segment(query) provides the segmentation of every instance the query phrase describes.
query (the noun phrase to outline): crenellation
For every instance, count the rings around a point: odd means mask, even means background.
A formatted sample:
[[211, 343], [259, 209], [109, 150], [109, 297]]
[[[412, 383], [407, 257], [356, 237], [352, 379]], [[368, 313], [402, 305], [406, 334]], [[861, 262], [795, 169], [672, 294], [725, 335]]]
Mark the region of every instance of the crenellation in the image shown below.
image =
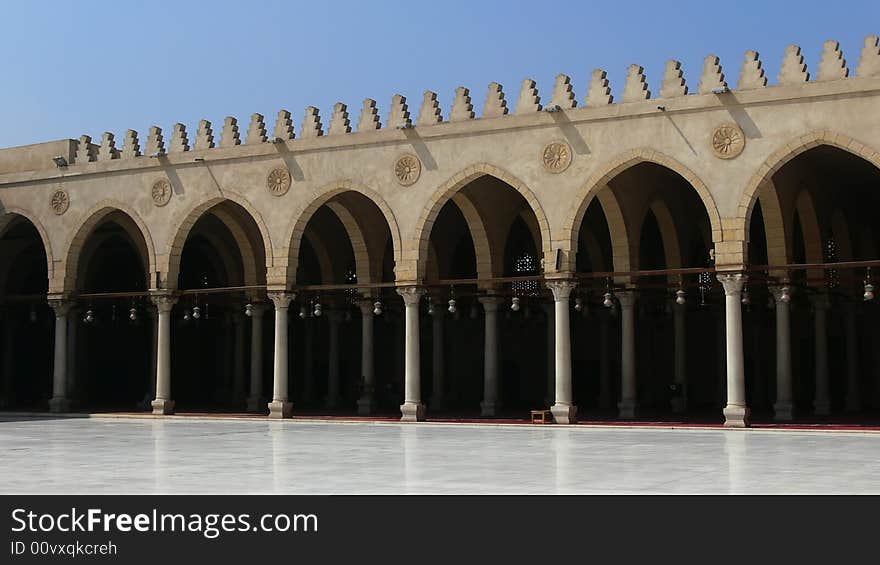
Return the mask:
[[185, 124], [180, 123], [176, 123], [173, 127], [172, 137], [169, 146], [169, 153], [177, 153], [186, 152], [190, 150]]
[[704, 67], [700, 82], [697, 90], [702, 94], [707, 94], [721, 90], [727, 90], [728, 88], [720, 61], [719, 57], [715, 55], [708, 55], [704, 60]]
[[121, 159], [128, 159], [140, 156], [141, 154], [137, 131], [132, 129], [128, 129], [125, 136], [124, 143], [121, 153]]
[[102, 161], [110, 160], [119, 158], [119, 153], [116, 147], [114, 134], [110, 132], [104, 132], [102, 136], [102, 141], [98, 151], [97, 160]]
[[274, 132], [274, 138], [286, 141], [294, 139], [295, 135], [291, 112], [285, 109], [280, 109], [277, 115], [276, 124]]
[[199, 122], [197, 130], [195, 144], [195, 150], [211, 149], [215, 147], [212, 125], [210, 121], [203, 119]]
[[76, 163], [85, 163], [97, 160], [97, 147], [92, 142], [91, 136], [83, 135], [79, 137], [75, 160]]
[[856, 76], [861, 77], [871, 77], [880, 76], [880, 38], [876, 35], [870, 35], [866, 37], [856, 72]]
[[165, 146], [161, 127], [155, 126], [151, 126], [149, 130], [147, 144], [147, 155], [152, 156], [160, 156], [165, 154]]
[[759, 53], [753, 50], [745, 51], [744, 60], [737, 86], [738, 90], [750, 90], [765, 87], [768, 81], [763, 68]]
[[473, 119], [475, 115], [471, 101], [469, 89], [460, 85], [455, 91], [455, 96], [453, 105], [450, 114], [450, 122], [454, 122], [465, 121]]
[[392, 98], [391, 108], [388, 119], [387, 126], [389, 128], [401, 128], [410, 127], [412, 124], [405, 96], [396, 93]]
[[520, 114], [541, 111], [542, 107], [536, 86], [536, 82], [531, 79], [527, 78], [522, 81], [520, 94], [515, 109], [515, 114]]
[[499, 83], [493, 82], [489, 84], [486, 100], [483, 109], [482, 118], [489, 118], [500, 117], [508, 114], [507, 102], [503, 90], [503, 86]]
[[651, 94], [648, 88], [643, 66], [633, 64], [628, 67], [626, 82], [622, 98], [623, 103], [641, 101], [650, 99]]
[[832, 40], [824, 41], [822, 54], [819, 66], [819, 70], [816, 77], [816, 81], [825, 81], [845, 79], [850, 75], [838, 41]]
[[245, 144], [265, 143], [268, 139], [264, 116], [259, 113], [254, 113], [251, 117]]
[[608, 105], [614, 102], [606, 71], [599, 69], [595, 69], [592, 73], [590, 86], [587, 93], [586, 106], [593, 107], [598, 107]]
[[346, 134], [352, 131], [350, 124], [349, 114], [347, 110], [347, 105], [341, 102], [337, 102], [334, 106], [328, 133], [329, 135]]
[[666, 65], [663, 82], [659, 93], [661, 98], [673, 98], [688, 95], [688, 88], [684, 77], [681, 63], [676, 60], [669, 60]]
[[789, 45], [786, 49], [778, 80], [779, 85], [795, 85], [804, 83], [809, 81], [810, 76], [800, 47], [796, 45]]
[[319, 109], [313, 106], [308, 106], [306, 109], [302, 127], [301, 130], [301, 138], [313, 138], [323, 136], [323, 128], [320, 116]]
[[364, 100], [360, 117], [358, 124], [358, 131], [364, 131], [377, 130], [381, 128], [381, 125], [378, 113], [377, 102], [373, 99], [368, 98]]
[[432, 91], [426, 91], [423, 96], [423, 100], [419, 115], [417, 124], [420, 126], [428, 126], [437, 124], [442, 122], [442, 117], [437, 94]]
[[574, 109], [577, 105], [570, 77], [561, 73], [556, 76], [554, 90], [551, 99], [551, 106], [557, 106], [562, 109]]
[[224, 125], [221, 134], [220, 148], [225, 148], [237, 146], [241, 144], [239, 128], [236, 117], [227, 116], [224, 121]]

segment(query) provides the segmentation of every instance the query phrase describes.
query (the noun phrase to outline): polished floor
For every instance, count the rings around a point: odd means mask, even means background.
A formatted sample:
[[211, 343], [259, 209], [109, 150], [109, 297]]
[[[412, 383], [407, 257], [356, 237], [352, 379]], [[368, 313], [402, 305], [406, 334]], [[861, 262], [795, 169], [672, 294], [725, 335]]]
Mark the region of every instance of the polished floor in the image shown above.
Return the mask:
[[353, 423], [182, 418], [160, 419], [110, 418], [5, 418], [0, 418], [0, 493], [178, 493], [417, 494], [694, 493], [824, 493], [880, 494], [880, 434], [869, 433], [688, 429], [652, 429], [444, 424]]

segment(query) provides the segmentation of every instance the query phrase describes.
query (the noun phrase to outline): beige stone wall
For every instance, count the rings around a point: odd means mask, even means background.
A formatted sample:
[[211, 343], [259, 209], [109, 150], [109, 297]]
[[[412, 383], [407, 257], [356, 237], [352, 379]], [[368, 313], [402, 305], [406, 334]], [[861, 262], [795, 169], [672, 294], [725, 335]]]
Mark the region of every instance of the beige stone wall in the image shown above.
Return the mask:
[[[315, 108], [308, 113], [305, 127], [291, 139], [289, 114], [280, 113], [278, 125], [265, 125], [258, 114], [247, 129], [229, 121], [212, 143], [202, 123], [191, 145], [183, 128], [176, 127], [167, 140], [152, 130], [140, 156], [135, 132], [129, 132], [121, 149], [105, 136], [99, 145], [77, 152], [75, 140], [0, 150], [0, 213], [20, 213], [32, 221], [43, 236], [50, 262], [50, 291], [71, 291], [70, 262], [101, 215], [117, 209], [129, 215], [145, 236], [153, 282], [156, 270], [173, 287], [175, 264], [189, 228], [209, 206], [228, 199], [244, 207], [256, 222], [264, 242], [269, 286], [291, 286], [297, 245], [310, 215], [332, 196], [348, 190], [358, 191], [377, 204], [389, 225], [393, 240], [397, 281], [408, 282], [424, 278], [430, 228], [442, 205], [466, 184], [482, 175], [492, 175], [514, 187], [533, 208], [544, 254], [555, 258], [556, 249], [563, 250], [563, 270], [573, 269], [579, 225], [588, 204], [615, 175], [638, 162], [656, 162], [680, 174], [694, 187], [707, 209], [718, 267], [734, 269], [747, 262], [747, 221], [759, 190], [784, 163], [813, 146], [827, 144], [845, 149], [880, 166], [880, 77], [869, 39], [856, 77], [841, 78], [827, 70], [815, 81], [803, 81], [791, 70], [776, 86], [762, 86], [763, 70], [755, 74], [755, 53], [747, 54], [740, 90], [720, 91], [717, 61], [708, 59], [699, 94], [684, 95], [678, 67], [669, 66], [662, 91], [671, 97], [651, 99], [638, 69], [632, 69], [626, 90], [628, 102], [612, 103], [603, 93], [604, 74], [594, 74], [584, 106], [572, 108], [571, 82], [563, 75], [546, 99], [561, 103], [559, 112], [542, 112], [530, 80], [520, 95], [507, 95], [518, 112], [508, 114], [499, 97], [499, 84], [491, 85], [483, 114], [491, 117], [473, 119], [468, 92], [458, 91], [454, 121], [437, 122], [436, 96], [426, 96], [416, 127], [391, 127], [409, 122], [409, 110], [399, 97], [382, 129], [374, 129], [375, 104], [364, 103], [363, 130], [351, 133], [346, 108], [337, 106], [332, 124], [324, 128]], [[734, 158], [720, 158], [713, 148], [713, 133], [724, 124], [735, 124], [744, 134], [744, 149]], [[571, 163], [561, 172], [550, 172], [542, 160], [546, 146], [559, 141], [570, 149]], [[421, 170], [416, 181], [404, 186], [396, 175], [396, 162], [405, 154], [417, 158]], [[292, 181], [289, 190], [280, 197], [269, 191], [269, 175], [278, 168], [288, 170]], [[768, 224], [770, 256], [784, 257], [784, 230], [775, 228], [771, 220]], [[153, 197], [153, 184], [167, 179], [173, 193], [168, 203], [158, 207]], [[52, 206], [54, 193], [64, 190], [70, 205], [59, 215]], [[50, 158], [67, 146], [70, 166], [57, 169]], [[614, 250], [614, 270], [627, 270], [626, 251]], [[164, 146], [169, 151], [160, 157], [149, 156]], [[556, 269], [552, 260], [546, 262], [548, 273]]]

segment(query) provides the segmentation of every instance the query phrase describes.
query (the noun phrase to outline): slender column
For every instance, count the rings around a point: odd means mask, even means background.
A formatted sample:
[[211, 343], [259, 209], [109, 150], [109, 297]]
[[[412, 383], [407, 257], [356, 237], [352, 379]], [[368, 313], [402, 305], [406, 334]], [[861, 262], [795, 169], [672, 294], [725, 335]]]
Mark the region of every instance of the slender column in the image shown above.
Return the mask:
[[151, 344], [150, 367], [150, 398], [156, 398], [156, 393], [157, 366], [158, 360], [158, 334], [159, 330], [158, 317], [158, 311], [157, 306], [153, 305], [147, 308], [148, 315], [151, 323]]
[[156, 294], [151, 296], [151, 300], [156, 305], [158, 313], [158, 326], [157, 347], [156, 396], [152, 403], [152, 410], [154, 415], [165, 415], [174, 413], [174, 402], [171, 398], [171, 312], [174, 305], [177, 301], [177, 297], [170, 294]]
[[599, 356], [600, 390], [598, 403], [601, 408], [609, 408], [613, 406], [612, 394], [611, 367], [609, 326], [610, 326], [610, 310], [603, 308], [599, 313], [599, 322], [600, 326], [599, 339]]
[[2, 362], [2, 375], [0, 375], [0, 408], [6, 408], [12, 403], [14, 390], [13, 385], [14, 361], [14, 328], [10, 309], [5, 309], [2, 314], [3, 315], [2, 334], [3, 343]]
[[66, 382], [66, 394], [69, 401], [76, 407], [78, 399], [76, 378], [77, 358], [76, 354], [77, 344], [77, 333], [78, 322], [76, 309], [72, 309], [67, 318], [67, 341], [66, 368], [67, 373]]
[[326, 409], [334, 409], [338, 407], [340, 399], [340, 368], [339, 363], [340, 359], [339, 346], [339, 330], [342, 319], [342, 312], [330, 310], [327, 314], [329, 330], [328, 359], [328, 392], [325, 402]]
[[678, 388], [675, 395], [672, 399], [671, 405], [674, 413], [683, 413], [687, 408], [687, 382], [686, 361], [687, 357], [686, 346], [686, 304], [679, 304], [673, 300], [674, 360], [674, 382]]
[[727, 402], [724, 413], [726, 427], [748, 427], [750, 415], [746, 400], [744, 365], [741, 293], [747, 276], [739, 273], [717, 275], [724, 289], [725, 296], [727, 392]]
[[267, 307], [265, 303], [255, 303], [252, 304], [251, 315], [251, 346], [250, 369], [250, 393], [247, 402], [247, 409], [251, 412], [258, 412], [262, 411], [265, 401], [262, 395], [263, 387], [263, 319], [264, 313]]
[[234, 328], [233, 378], [233, 391], [234, 401], [239, 407], [245, 403], [246, 397], [246, 381], [245, 358], [245, 324], [240, 311], [232, 314], [232, 321]]
[[500, 297], [483, 297], [479, 298], [485, 313], [484, 362], [484, 387], [483, 400], [481, 404], [481, 417], [493, 417], [497, 415], [499, 390], [498, 383], [498, 310], [503, 301]]
[[845, 402], [845, 410], [848, 412], [858, 412], [861, 408], [860, 389], [858, 359], [858, 336], [857, 332], [856, 305], [853, 303], [847, 303], [845, 311], [845, 330], [846, 352], [847, 374], [847, 382]]
[[362, 334], [361, 361], [361, 371], [362, 387], [361, 396], [357, 401], [359, 415], [370, 415], [375, 409], [375, 383], [374, 360], [374, 334], [373, 303], [367, 299], [358, 303], [361, 312]]
[[555, 355], [555, 398], [551, 410], [555, 422], [562, 424], [572, 424], [576, 422], [577, 407], [573, 403], [571, 367], [571, 346], [569, 297], [576, 284], [573, 280], [554, 280], [546, 283], [552, 292], [554, 297]]
[[315, 397], [313, 352], [313, 329], [311, 321], [305, 318], [304, 322], [303, 373], [303, 403], [313, 403]]
[[621, 308], [621, 399], [618, 405], [618, 417], [622, 419], [631, 419], [636, 417], [638, 412], [638, 403], [636, 378], [635, 323], [634, 308], [637, 296], [635, 291], [626, 291], [618, 293], [618, 298]]
[[789, 303], [791, 290], [787, 287], [771, 287], [775, 302], [776, 324], [776, 401], [774, 405], [774, 421], [789, 421], [793, 420], [791, 347], [790, 328], [790, 312]]
[[425, 417], [425, 407], [421, 400], [420, 379], [419, 306], [424, 289], [417, 287], [404, 287], [396, 289], [405, 302], [405, 368], [404, 377], [405, 385], [404, 404], [400, 406], [402, 416], [400, 421], [423, 421]]
[[815, 384], [814, 411], [815, 415], [830, 415], [829, 367], [828, 363], [827, 312], [829, 305], [829, 297], [825, 294], [819, 294], [810, 296], [814, 311], [814, 331], [815, 341], [814, 345], [815, 363]]
[[545, 311], [546, 325], [546, 344], [545, 348], [546, 358], [546, 382], [547, 386], [545, 398], [545, 402], [547, 406], [553, 406], [555, 399], [555, 388], [556, 384], [555, 363], [555, 324], [554, 320], [555, 302], [551, 302], [542, 305]]
[[444, 341], [444, 313], [445, 309], [442, 304], [438, 302], [434, 306], [434, 313], [432, 317], [432, 396], [430, 404], [433, 411], [441, 410], [445, 408], [444, 392], [445, 388], [444, 376], [445, 368], [444, 364], [445, 360]]
[[69, 412], [69, 401], [66, 394], [67, 388], [66, 374], [67, 358], [67, 317], [73, 305], [70, 301], [59, 299], [50, 299], [49, 303], [55, 312], [54, 366], [53, 381], [53, 395], [49, 402], [50, 412]]
[[292, 413], [292, 404], [289, 400], [288, 347], [288, 315], [289, 305], [295, 295], [288, 292], [279, 291], [267, 293], [274, 304], [275, 310], [275, 326], [273, 380], [273, 394], [272, 401], [268, 404], [269, 418], [289, 418]]

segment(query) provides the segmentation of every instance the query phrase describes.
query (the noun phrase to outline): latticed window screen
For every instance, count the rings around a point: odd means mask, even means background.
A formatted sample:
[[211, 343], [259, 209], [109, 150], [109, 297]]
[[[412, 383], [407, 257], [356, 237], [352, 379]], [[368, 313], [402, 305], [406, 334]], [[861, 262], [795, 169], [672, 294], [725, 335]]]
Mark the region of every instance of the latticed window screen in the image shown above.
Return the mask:
[[[526, 276], [538, 274], [538, 261], [534, 256], [528, 253], [523, 253], [516, 258], [514, 265], [514, 270], [515, 276]], [[515, 294], [533, 295], [538, 293], [539, 286], [538, 281], [534, 280], [528, 281], [516, 281], [512, 283], [511, 287]]]
[[[838, 252], [836, 242], [833, 237], [826, 239], [824, 247], [824, 262], [836, 262], [838, 259]], [[837, 269], [827, 269], [825, 272], [825, 284], [827, 288], [832, 289], [836, 288], [840, 285], [839, 273]]]

